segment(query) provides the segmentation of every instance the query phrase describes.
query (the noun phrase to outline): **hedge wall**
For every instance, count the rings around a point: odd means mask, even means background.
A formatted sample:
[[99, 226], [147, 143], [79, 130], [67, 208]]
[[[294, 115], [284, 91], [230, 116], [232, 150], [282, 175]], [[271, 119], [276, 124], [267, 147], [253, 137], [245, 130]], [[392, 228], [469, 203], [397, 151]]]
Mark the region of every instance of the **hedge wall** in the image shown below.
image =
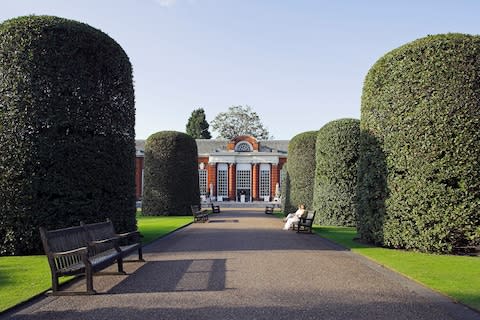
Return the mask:
[[296, 211], [299, 204], [305, 204], [307, 209], [312, 209], [313, 199], [313, 194], [315, 170], [315, 146], [317, 135], [317, 131], [308, 131], [295, 136], [290, 140], [288, 148], [288, 164], [287, 168], [288, 176], [288, 184], [285, 205], [285, 213], [293, 212]]
[[135, 149], [134, 119], [135, 115], [131, 65], [126, 54], [116, 42], [104, 33], [85, 24], [52, 16], [27, 16], [6, 21], [0, 25], [0, 244], [0, 254], [22, 254], [43, 252], [37, 228], [41, 225], [49, 229], [70, 226], [82, 221], [89, 222], [104, 220], [107, 216], [112, 219], [119, 232], [135, 229], [134, 166]]
[[352, 226], [356, 226], [356, 201], [357, 169], [359, 146], [360, 121], [356, 119], [340, 119], [328, 123], [318, 131], [316, 143], [316, 164], [314, 194], [314, 208], [316, 211], [315, 223], [325, 225]]
[[285, 174], [284, 174], [280, 183], [281, 185], [281, 210], [283, 211], [284, 215], [286, 215], [290, 212], [295, 212], [291, 210], [293, 209], [297, 210], [296, 209], [291, 207], [286, 208], [287, 202], [290, 206], [290, 195], [289, 197], [290, 191], [289, 192], [290, 186], [290, 179], [288, 173], [288, 166], [287, 168], [288, 163], [284, 163], [282, 170], [285, 170]]
[[366, 77], [363, 91], [361, 117], [361, 156], [359, 172], [359, 229], [361, 237], [387, 246], [436, 252], [452, 252], [456, 247], [480, 245], [480, 37], [460, 34], [447, 34], [426, 37], [412, 42], [388, 53], [373, 66]]
[[196, 141], [190, 136], [181, 132], [169, 131], [163, 131], [151, 135], [147, 140], [145, 146], [144, 193], [142, 207], [143, 215], [191, 215], [190, 205], [199, 205], [200, 199], [198, 168], [197, 160], [198, 156]]

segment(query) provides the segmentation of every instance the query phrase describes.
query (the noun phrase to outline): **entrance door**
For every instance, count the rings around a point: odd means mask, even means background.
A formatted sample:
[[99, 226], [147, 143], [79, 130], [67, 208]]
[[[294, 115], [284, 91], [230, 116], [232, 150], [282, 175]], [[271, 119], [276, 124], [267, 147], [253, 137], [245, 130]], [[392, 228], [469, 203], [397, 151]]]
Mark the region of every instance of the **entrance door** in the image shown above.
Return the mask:
[[245, 202], [251, 201], [251, 164], [237, 164], [236, 169], [236, 189], [237, 201], [241, 201], [244, 199]]

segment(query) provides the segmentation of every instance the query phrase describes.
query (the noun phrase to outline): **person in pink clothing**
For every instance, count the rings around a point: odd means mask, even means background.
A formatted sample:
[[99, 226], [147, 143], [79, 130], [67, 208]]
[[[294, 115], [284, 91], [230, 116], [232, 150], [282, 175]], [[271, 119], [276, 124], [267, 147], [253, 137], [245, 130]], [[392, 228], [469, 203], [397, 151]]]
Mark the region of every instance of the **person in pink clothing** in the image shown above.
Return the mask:
[[283, 228], [283, 230], [288, 230], [292, 227], [293, 223], [298, 222], [305, 212], [305, 208], [304, 204], [300, 204], [298, 207], [298, 210], [294, 213], [292, 213], [288, 214], [284, 220], [286, 222]]

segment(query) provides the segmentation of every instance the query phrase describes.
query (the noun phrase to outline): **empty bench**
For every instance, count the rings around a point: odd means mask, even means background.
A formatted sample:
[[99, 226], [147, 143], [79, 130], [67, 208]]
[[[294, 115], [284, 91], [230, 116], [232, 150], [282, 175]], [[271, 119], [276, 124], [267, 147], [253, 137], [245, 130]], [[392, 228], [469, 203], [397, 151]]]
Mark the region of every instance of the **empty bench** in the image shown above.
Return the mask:
[[198, 205], [191, 205], [191, 208], [192, 214], [194, 218], [194, 222], [199, 222], [197, 221], [206, 222], [208, 219], [208, 213], [206, 210], [202, 210], [200, 206]]
[[274, 208], [274, 206], [268, 205], [267, 205], [265, 209], [265, 214], [273, 214]]
[[219, 205], [215, 205], [212, 203], [211, 202], [212, 213], [220, 213], [220, 207]]
[[[116, 234], [113, 228], [111, 221], [107, 220], [106, 222], [91, 224], [82, 224], [78, 226], [48, 231], [44, 228], [40, 228], [41, 237], [45, 252], [50, 266], [52, 281], [52, 295], [59, 295], [86, 294], [95, 294], [96, 292], [93, 287], [93, 274], [107, 267], [116, 263], [117, 267], [119, 273], [124, 273], [123, 266], [123, 258], [130, 254], [135, 250], [138, 250], [139, 259], [142, 260], [142, 251], [138, 231], [131, 232], [126, 234]], [[63, 292], [59, 291], [59, 278], [63, 276], [82, 275], [83, 273], [86, 278], [86, 292]], [[138, 241], [131, 244], [121, 245], [121, 242], [128, 238], [132, 238]]]

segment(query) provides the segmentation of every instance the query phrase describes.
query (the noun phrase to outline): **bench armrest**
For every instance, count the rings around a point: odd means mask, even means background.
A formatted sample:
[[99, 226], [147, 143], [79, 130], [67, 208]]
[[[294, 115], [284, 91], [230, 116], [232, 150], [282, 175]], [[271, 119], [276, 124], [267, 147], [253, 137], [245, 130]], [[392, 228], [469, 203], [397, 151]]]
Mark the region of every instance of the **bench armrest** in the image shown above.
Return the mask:
[[61, 252], [52, 252], [52, 256], [57, 257], [73, 255], [80, 254], [86, 254], [88, 251], [87, 247], [81, 247], [79, 248], [67, 251]]
[[115, 242], [120, 238], [116, 237], [111, 237], [113, 238], [109, 238], [100, 240], [95, 240], [88, 243], [93, 246], [100, 244], [102, 244], [110, 242]]
[[115, 235], [120, 238], [124, 238], [134, 236], [140, 236], [140, 232], [137, 230], [138, 231], [134, 231], [118, 234]]

